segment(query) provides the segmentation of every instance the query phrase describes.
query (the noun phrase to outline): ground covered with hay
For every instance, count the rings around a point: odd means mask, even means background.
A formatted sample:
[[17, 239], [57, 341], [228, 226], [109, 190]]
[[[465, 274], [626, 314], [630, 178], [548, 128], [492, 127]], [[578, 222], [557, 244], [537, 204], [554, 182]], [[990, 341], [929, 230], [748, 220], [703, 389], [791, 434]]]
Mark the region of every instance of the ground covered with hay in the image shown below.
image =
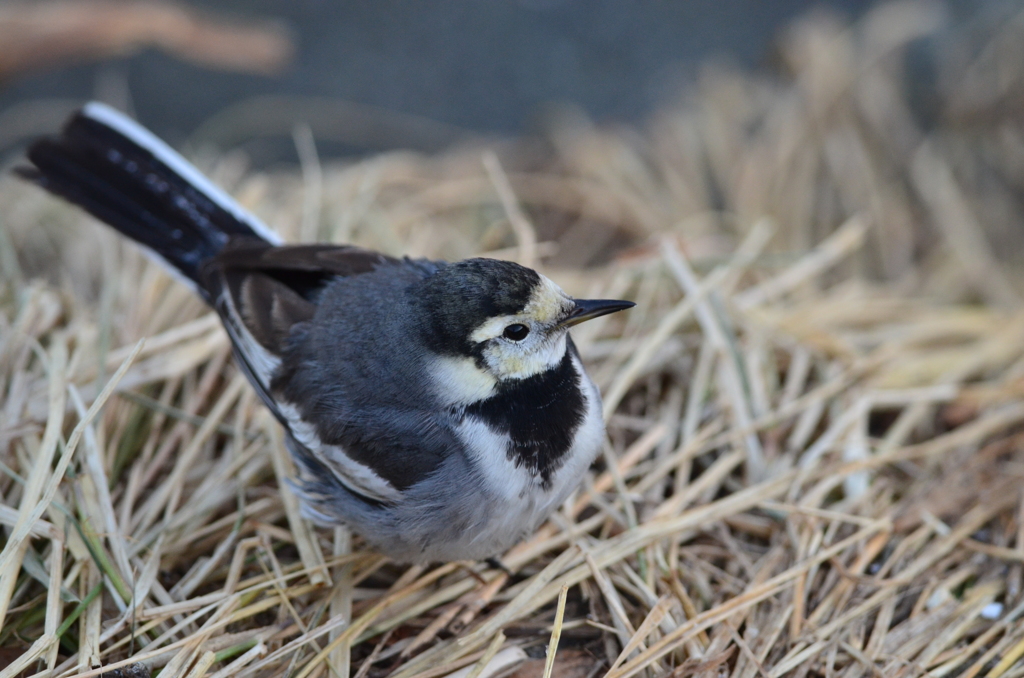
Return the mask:
[[[342, 165], [318, 162], [314, 145], [298, 133], [302, 173], [250, 173], [240, 156], [197, 156], [219, 183], [291, 240], [351, 242], [392, 253], [455, 259], [482, 253], [537, 266], [573, 294], [636, 300], [635, 310], [582, 325], [574, 335], [604, 395], [609, 434], [605, 452], [580, 490], [537, 534], [502, 557], [509, 574], [474, 562], [402, 567], [363, 549], [359, 538], [305, 523], [283, 481], [293, 472], [277, 426], [235, 368], [217, 318], [184, 288], [108, 230], [5, 174], [0, 181], [0, 662], [0, 677], [93, 675], [363, 677], [813, 676], [1023, 676], [1024, 667], [1024, 256], [1024, 14], [950, 32], [939, 4], [910, 2], [881, 6], [854, 27], [821, 16], [803, 21], [779, 40], [780, 76], [771, 79], [710, 66], [684, 100], [640, 129], [597, 129], [570, 111], [554, 116], [543, 140], [465, 145], [433, 158], [399, 152]], [[908, 54], [928, 61], [928, 91], [907, 74]]]

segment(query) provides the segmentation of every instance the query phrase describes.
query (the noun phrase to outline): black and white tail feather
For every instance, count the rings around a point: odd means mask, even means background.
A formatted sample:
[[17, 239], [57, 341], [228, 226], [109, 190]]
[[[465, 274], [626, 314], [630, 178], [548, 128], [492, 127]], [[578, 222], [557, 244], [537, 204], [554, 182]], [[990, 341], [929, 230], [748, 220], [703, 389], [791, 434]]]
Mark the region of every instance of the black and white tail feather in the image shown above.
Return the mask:
[[18, 169], [19, 174], [77, 205], [139, 243], [184, 278], [201, 294], [206, 294], [199, 282], [199, 265], [218, 254], [232, 237], [261, 240], [274, 245], [281, 244], [281, 238], [208, 179], [183, 157], [142, 126], [105, 104], [94, 102], [88, 104], [66, 124], [60, 137], [42, 139], [33, 144], [27, 155], [36, 167]]
[[173, 149], [134, 121], [106, 105], [93, 102], [71, 117], [59, 136], [40, 139], [26, 153], [33, 166], [16, 168], [18, 175], [75, 204], [143, 246], [144, 250], [184, 281], [218, 312], [229, 334], [236, 358], [267, 407], [288, 430], [288, 446], [301, 468], [304, 480], [295, 488], [306, 501], [304, 508], [313, 518], [330, 523], [335, 517], [316, 505], [347, 494], [356, 513], [370, 510], [391, 497], [374, 486], [374, 478], [331, 447], [332, 459], [326, 459], [309, 425], [297, 418], [295, 408], [272, 397], [271, 388], [287, 336], [295, 324], [310, 319], [315, 311], [314, 295], [330, 278], [367, 272], [394, 259], [356, 247], [329, 245], [281, 245], [281, 238], [208, 179]]

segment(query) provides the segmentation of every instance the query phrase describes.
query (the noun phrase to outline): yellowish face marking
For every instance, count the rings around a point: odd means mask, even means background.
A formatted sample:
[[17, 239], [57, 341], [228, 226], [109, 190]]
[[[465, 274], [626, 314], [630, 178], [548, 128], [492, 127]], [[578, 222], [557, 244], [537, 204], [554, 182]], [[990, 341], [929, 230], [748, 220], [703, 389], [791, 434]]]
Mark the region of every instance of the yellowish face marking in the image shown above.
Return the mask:
[[[556, 328], [557, 323], [573, 308], [573, 301], [564, 291], [548, 278], [541, 276], [541, 282], [536, 287], [529, 301], [520, 313], [491, 318], [482, 324], [471, 334], [470, 339], [475, 343], [486, 343], [483, 353], [488, 372], [498, 379], [524, 379], [556, 366], [564, 358], [566, 347], [566, 329]], [[503, 338], [504, 328], [514, 324], [523, 324], [531, 330], [526, 338], [518, 342]]]

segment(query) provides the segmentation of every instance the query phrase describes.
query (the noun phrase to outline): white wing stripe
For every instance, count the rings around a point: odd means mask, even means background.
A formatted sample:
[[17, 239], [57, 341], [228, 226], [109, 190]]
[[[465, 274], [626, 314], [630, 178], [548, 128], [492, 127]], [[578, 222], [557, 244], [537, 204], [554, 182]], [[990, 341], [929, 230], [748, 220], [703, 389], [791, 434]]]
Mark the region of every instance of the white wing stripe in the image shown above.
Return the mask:
[[269, 391], [269, 384], [274, 373], [281, 364], [281, 359], [273, 354], [261, 345], [247, 329], [225, 285], [216, 307], [225, 311], [221, 314], [224, 325], [241, 354], [245, 357], [246, 362], [254, 372], [253, 376], [258, 379], [264, 391]]
[[347, 455], [341, 447], [323, 444], [316, 432], [315, 427], [301, 418], [298, 411], [292, 404], [278, 401], [278, 409], [288, 423], [288, 428], [295, 439], [313, 453], [320, 462], [343, 484], [354, 492], [379, 501], [390, 503], [399, 501], [402, 497], [402, 493], [367, 466], [358, 462]]
[[[343, 484], [354, 492], [375, 500], [389, 503], [398, 501], [403, 496], [395, 487], [367, 466], [356, 461], [347, 455], [341, 447], [333, 445], [325, 445], [320, 439], [314, 426], [303, 419], [294, 405], [275, 399], [271, 406], [287, 423], [287, 428], [295, 439], [306, 448]], [[275, 372], [281, 364], [281, 359], [262, 346], [247, 329], [238, 312], [229, 293], [225, 288], [218, 304], [226, 329], [265, 393], [270, 393], [269, 385]]]

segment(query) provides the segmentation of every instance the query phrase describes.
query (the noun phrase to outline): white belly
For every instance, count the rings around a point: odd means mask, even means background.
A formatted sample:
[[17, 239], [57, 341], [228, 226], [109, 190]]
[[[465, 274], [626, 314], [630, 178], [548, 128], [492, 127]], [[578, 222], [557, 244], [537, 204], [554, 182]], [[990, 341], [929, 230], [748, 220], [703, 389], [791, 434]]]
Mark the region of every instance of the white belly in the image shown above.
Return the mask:
[[586, 402], [585, 415], [575, 435], [574, 443], [551, 478], [548, 487], [542, 486], [541, 478], [509, 458], [506, 452], [509, 441], [508, 435], [494, 432], [482, 420], [467, 418], [458, 433], [469, 449], [471, 462], [494, 509], [486, 513], [490, 517], [458, 543], [449, 545], [464, 558], [486, 558], [502, 552], [536, 529], [567, 497], [580, 483], [584, 474], [600, 450], [604, 435], [600, 394], [574, 358], [579, 373], [583, 375], [581, 385]]

